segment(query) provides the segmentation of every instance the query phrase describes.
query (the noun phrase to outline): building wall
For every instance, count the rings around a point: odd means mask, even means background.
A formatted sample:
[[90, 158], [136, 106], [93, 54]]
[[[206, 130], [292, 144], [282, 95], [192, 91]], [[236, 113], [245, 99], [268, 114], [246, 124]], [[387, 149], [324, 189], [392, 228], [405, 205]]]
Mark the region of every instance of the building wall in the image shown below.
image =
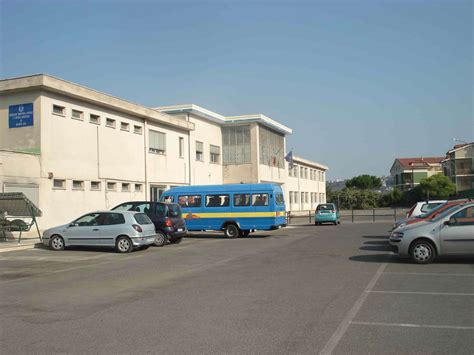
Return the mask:
[[[191, 184], [199, 185], [202, 184], [223, 184], [222, 157], [222, 140], [221, 127], [219, 124], [200, 118], [193, 114], [189, 114], [189, 120], [195, 124], [195, 130], [190, 132], [190, 140]], [[220, 147], [221, 154], [220, 155], [220, 163], [210, 163], [210, 145], [214, 145]], [[202, 142], [204, 150], [203, 155], [203, 161], [196, 160], [196, 141]]]
[[[286, 180], [285, 187], [285, 196], [287, 204], [287, 209], [291, 211], [303, 211], [312, 210], [316, 208], [318, 204], [326, 203], [326, 177], [325, 171], [314, 166], [304, 164], [295, 163], [293, 168], [296, 168], [296, 174], [289, 175]], [[301, 167], [308, 169], [308, 173], [307, 177], [301, 174]], [[313, 175], [313, 180], [310, 171], [312, 170], [316, 172]], [[289, 197], [292, 192], [293, 196]]]
[[[40, 90], [31, 90], [26, 92], [22, 92], [0, 95], [0, 117], [3, 117], [0, 121], [0, 149], [7, 150], [17, 151], [21, 152], [40, 153], [40, 131], [41, 127], [40, 116], [40, 102], [39, 98]], [[33, 103], [33, 126], [20, 127], [14, 128], [9, 128], [9, 106], [14, 105], [25, 104], [28, 103]]]

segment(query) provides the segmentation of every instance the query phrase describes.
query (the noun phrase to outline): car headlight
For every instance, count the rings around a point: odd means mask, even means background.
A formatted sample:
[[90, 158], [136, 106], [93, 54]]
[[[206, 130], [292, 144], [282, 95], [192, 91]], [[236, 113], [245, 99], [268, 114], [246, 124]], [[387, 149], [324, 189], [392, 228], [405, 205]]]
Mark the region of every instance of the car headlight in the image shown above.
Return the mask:
[[391, 237], [392, 238], [402, 238], [404, 235], [404, 233], [400, 232], [392, 232]]

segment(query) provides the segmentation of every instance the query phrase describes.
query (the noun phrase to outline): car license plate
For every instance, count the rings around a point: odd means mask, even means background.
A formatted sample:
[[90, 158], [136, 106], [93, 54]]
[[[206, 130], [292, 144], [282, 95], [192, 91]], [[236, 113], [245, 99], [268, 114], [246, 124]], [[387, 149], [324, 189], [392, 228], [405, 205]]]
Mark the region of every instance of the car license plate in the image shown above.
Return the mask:
[[177, 232], [182, 232], [183, 230], [183, 228], [179, 228], [178, 227]]

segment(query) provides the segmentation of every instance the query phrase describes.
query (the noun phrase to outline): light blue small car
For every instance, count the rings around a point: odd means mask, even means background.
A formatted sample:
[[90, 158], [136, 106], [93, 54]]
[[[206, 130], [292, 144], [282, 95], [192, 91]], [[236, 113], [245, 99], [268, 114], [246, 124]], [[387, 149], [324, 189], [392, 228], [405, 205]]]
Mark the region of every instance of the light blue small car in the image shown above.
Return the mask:
[[338, 210], [335, 204], [331, 203], [325, 203], [327, 204], [322, 204], [318, 205], [315, 214], [315, 225], [320, 225], [324, 223], [332, 223], [335, 225], [340, 224], [340, 215]]

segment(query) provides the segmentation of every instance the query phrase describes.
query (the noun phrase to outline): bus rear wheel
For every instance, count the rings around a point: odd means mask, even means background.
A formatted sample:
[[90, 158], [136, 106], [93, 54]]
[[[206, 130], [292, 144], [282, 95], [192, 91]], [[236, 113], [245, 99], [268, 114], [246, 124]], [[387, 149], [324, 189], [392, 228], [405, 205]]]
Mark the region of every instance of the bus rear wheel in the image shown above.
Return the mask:
[[228, 224], [224, 229], [224, 234], [226, 238], [236, 238], [240, 235], [240, 231], [238, 227], [234, 224]]

